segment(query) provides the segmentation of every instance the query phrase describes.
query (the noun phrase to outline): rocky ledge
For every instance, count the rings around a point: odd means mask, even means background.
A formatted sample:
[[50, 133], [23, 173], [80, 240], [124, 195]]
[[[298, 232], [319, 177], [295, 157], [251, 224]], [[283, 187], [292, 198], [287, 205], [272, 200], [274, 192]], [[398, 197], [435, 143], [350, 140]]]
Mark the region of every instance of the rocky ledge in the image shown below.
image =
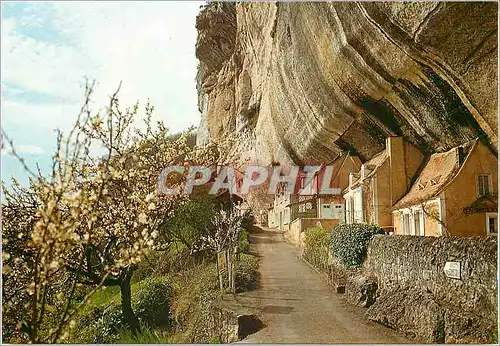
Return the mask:
[[211, 3], [203, 9], [196, 22], [199, 34], [196, 51], [200, 63], [198, 77], [199, 108], [202, 113], [197, 142], [217, 141], [234, 132], [249, 132], [256, 140], [252, 152], [259, 163], [279, 162], [298, 163], [328, 161], [341, 150], [348, 149], [367, 160], [383, 148], [385, 136], [402, 135], [425, 153], [444, 151], [477, 136], [495, 152], [497, 147], [497, 2], [415, 3], [362, 2], [302, 3]]

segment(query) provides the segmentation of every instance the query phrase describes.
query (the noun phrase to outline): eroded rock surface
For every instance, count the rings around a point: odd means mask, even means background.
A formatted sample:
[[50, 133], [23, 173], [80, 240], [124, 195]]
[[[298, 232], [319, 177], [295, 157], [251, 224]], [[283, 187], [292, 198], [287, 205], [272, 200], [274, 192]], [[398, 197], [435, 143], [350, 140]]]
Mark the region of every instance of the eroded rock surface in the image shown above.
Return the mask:
[[198, 77], [199, 107], [202, 114], [202, 126], [199, 133], [199, 142], [217, 141], [236, 131], [250, 131], [256, 138], [254, 152], [256, 161], [290, 163], [329, 161], [342, 149], [350, 149], [366, 160], [383, 148], [385, 136], [402, 135], [425, 152], [443, 151], [478, 136], [495, 151], [497, 144], [497, 3], [350, 3], [343, 2], [317, 3], [211, 3], [200, 14], [197, 21], [199, 34], [197, 50], [200, 66]]

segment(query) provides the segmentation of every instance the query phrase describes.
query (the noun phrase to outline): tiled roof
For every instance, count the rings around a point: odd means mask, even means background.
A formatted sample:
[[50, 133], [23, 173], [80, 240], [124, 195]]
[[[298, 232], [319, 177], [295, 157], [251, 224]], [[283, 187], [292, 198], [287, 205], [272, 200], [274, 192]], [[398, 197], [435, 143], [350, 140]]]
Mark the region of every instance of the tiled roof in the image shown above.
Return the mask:
[[467, 214], [477, 213], [492, 212], [498, 212], [498, 195], [486, 195], [479, 198], [470, 205], [464, 208], [464, 213]]
[[421, 203], [439, 195], [447, 183], [453, 180], [459, 171], [461, 166], [458, 161], [458, 152], [462, 147], [464, 159], [462, 165], [465, 161], [472, 148], [476, 145], [477, 141], [473, 140], [460, 147], [456, 147], [446, 152], [433, 154], [430, 158], [421, 172], [418, 179], [413, 185], [408, 193], [404, 196], [392, 207], [393, 211], [404, 207]]
[[[367, 179], [374, 175], [377, 171], [388, 158], [388, 155], [386, 150], [384, 148], [384, 150], [378, 153], [368, 161], [363, 164], [369, 167], [374, 167], [371, 171], [363, 180]], [[362, 184], [361, 176], [361, 171], [358, 172], [359, 178], [355, 181], [354, 181], [351, 187], [354, 188]], [[346, 190], [347, 191], [349, 190], [349, 186]]]

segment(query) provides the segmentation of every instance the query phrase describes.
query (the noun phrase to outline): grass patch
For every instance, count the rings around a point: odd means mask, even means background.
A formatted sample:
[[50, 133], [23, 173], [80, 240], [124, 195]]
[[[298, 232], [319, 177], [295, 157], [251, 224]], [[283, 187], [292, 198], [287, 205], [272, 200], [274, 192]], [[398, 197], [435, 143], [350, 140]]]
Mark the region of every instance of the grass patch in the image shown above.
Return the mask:
[[171, 332], [151, 329], [150, 330], [147, 326], [143, 325], [140, 332], [136, 335], [134, 335], [128, 330], [124, 330], [120, 331], [116, 343], [123, 344], [171, 344], [174, 339], [170, 336]]

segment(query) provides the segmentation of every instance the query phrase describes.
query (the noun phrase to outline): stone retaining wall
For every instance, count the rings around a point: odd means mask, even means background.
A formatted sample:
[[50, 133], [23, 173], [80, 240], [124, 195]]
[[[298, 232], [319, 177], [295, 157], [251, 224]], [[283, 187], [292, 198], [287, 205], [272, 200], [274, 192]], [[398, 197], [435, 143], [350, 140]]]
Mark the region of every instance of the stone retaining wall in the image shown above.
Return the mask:
[[[350, 280], [351, 285], [347, 285], [348, 296], [356, 296], [357, 291], [366, 293], [367, 287], [377, 287], [374, 299], [367, 312], [367, 317], [425, 342], [494, 342], [497, 325], [497, 239], [490, 237], [446, 237], [386, 236], [376, 235], [369, 245], [367, 257], [361, 269], [362, 274], [366, 279], [355, 278]], [[460, 279], [448, 277], [444, 270], [447, 261], [460, 263]], [[370, 296], [363, 301], [371, 301]]]

